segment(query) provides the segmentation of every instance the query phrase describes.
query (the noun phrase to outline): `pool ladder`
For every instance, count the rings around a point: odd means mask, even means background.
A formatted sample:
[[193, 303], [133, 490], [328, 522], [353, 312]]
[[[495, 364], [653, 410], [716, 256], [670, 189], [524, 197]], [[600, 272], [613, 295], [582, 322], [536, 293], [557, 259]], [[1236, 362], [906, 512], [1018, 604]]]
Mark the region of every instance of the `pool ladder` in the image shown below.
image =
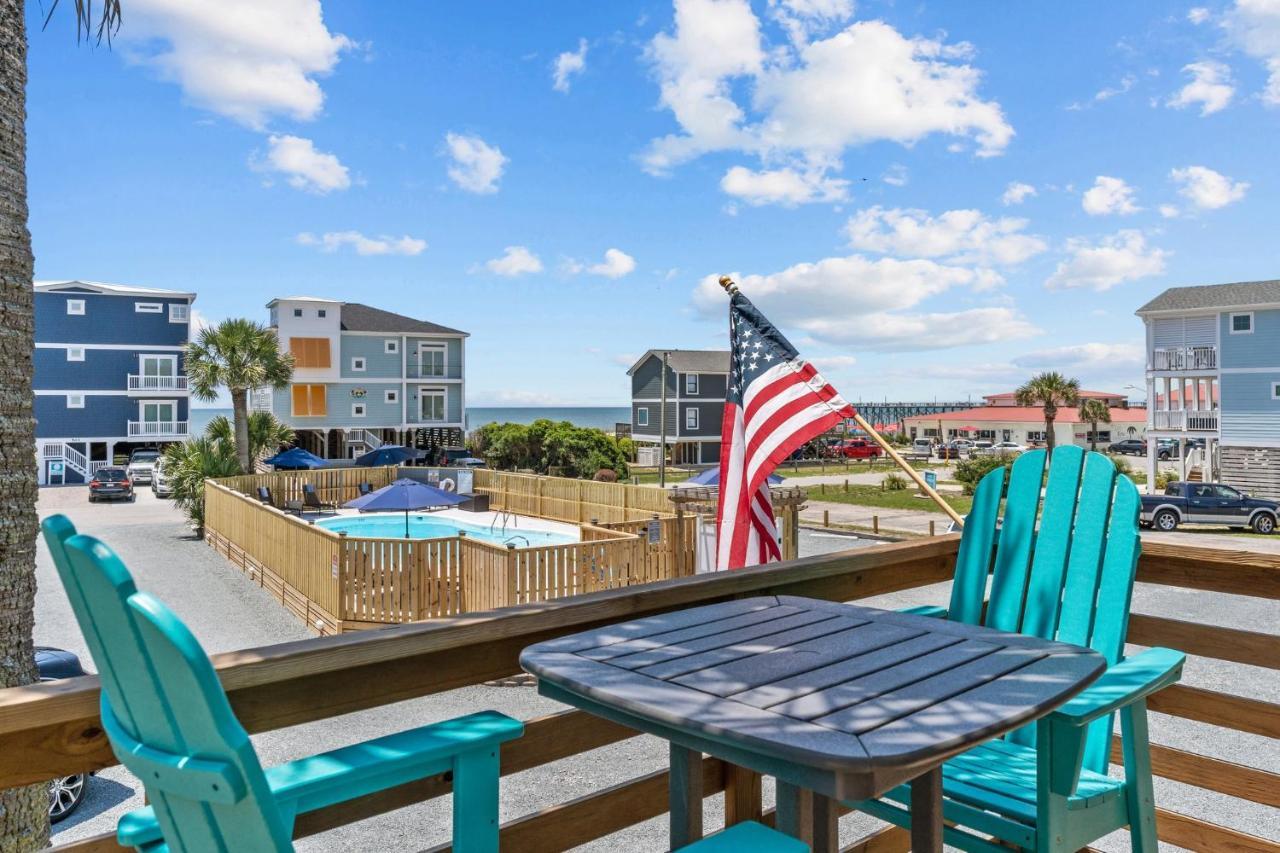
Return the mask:
[[517, 540], [523, 540], [525, 547], [531, 547], [531, 542], [526, 536], [520, 535], [514, 535], [504, 540], [504, 546], [509, 546]]
[[506, 537], [508, 521], [514, 527], [518, 527], [518, 517], [506, 509], [496, 511], [490, 527], [490, 533], [493, 534], [500, 519], [502, 523], [500, 534]]

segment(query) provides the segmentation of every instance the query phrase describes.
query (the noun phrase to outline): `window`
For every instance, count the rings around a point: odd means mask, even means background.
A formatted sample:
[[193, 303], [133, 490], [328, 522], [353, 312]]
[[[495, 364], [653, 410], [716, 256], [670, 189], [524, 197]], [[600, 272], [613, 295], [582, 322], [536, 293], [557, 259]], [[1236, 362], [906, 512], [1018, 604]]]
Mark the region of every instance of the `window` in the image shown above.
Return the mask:
[[292, 407], [292, 415], [296, 417], [324, 417], [327, 413], [326, 385], [321, 384], [294, 384], [291, 389]]
[[399, 344], [398, 340], [392, 339], [388, 339], [384, 341], [384, 352], [387, 354], [395, 354], [399, 352], [398, 344]]
[[85, 406], [85, 395], [81, 394], [69, 394], [66, 399], [67, 403], [67, 408], [76, 408], [83, 409]]
[[445, 363], [446, 349], [443, 344], [418, 344], [419, 375], [423, 377], [445, 377]]
[[1274, 400], [1280, 400], [1280, 382], [1273, 382], [1271, 388], [1271, 398]]
[[419, 388], [420, 417], [423, 422], [441, 422], [446, 420], [446, 407], [445, 388]]
[[[139, 355], [140, 373], [137, 379], [137, 387], [141, 389], [172, 389], [176, 387], [177, 356], [168, 354], [158, 355]], [[130, 378], [130, 388], [135, 387], [134, 379]]]
[[293, 316], [296, 318], [301, 318], [303, 314], [302, 308], [294, 308], [293, 311]]
[[686, 394], [696, 396], [699, 392], [699, 375], [695, 373], [685, 375], [685, 388]]
[[135, 305], [135, 313], [162, 313], [163, 309], [162, 303], [136, 302]]
[[1215, 485], [1214, 489], [1216, 493], [1216, 497], [1229, 500], [1239, 500], [1243, 497], [1240, 492], [1231, 487], [1223, 485]]
[[353, 403], [351, 409], [352, 417], [359, 418], [365, 417], [366, 411], [366, 405], [363, 403]]
[[691, 407], [686, 410], [686, 416], [685, 421], [687, 429], [695, 430], [699, 428], [699, 409]]
[[384, 399], [387, 404], [397, 404], [399, 400], [398, 394], [398, 390], [386, 390], [384, 393]]
[[638, 407], [636, 411], [636, 425], [638, 426], [645, 427], [649, 425], [649, 411], [648, 407]]
[[291, 337], [289, 348], [295, 359], [295, 368], [327, 368], [331, 367], [330, 356], [330, 342], [328, 338], [307, 338]]
[[85, 351], [84, 347], [67, 347], [66, 354], [67, 361], [82, 362], [85, 360]]
[[1027, 440], [1033, 442], [1041, 442], [1046, 441], [1045, 433], [1043, 430], [1039, 431], [1029, 430], [1027, 433]]
[[366, 359], [363, 357], [353, 357], [351, 360], [351, 370], [355, 372], [364, 372], [366, 369]]
[[66, 311], [68, 315], [85, 315], [85, 300], [81, 299], [68, 299], [66, 303]]
[[184, 323], [188, 322], [189, 316], [189, 306], [186, 304], [170, 304], [168, 313], [169, 315], [169, 322], [174, 323]]
[[327, 318], [327, 309], [318, 309], [317, 314], [318, 318]]
[[984, 440], [994, 441], [996, 436], [995, 430], [984, 429], [978, 431], [978, 435], [979, 439]]
[[1234, 313], [1230, 315], [1230, 334], [1251, 334], [1253, 331], [1253, 312], [1246, 313]]

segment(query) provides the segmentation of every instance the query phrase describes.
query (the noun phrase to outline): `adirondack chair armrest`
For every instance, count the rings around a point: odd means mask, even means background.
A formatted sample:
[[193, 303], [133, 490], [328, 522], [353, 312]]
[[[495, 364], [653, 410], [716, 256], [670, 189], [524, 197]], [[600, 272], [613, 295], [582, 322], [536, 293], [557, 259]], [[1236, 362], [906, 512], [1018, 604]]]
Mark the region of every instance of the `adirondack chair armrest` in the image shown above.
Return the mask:
[[1185, 657], [1184, 653], [1165, 648], [1153, 647], [1112, 666], [1087, 688], [1047, 717], [1053, 723], [1082, 727], [1180, 680]]
[[935, 605], [924, 605], [900, 609], [898, 612], [906, 614], [926, 616], [927, 617], [944, 619], [947, 618], [949, 612], [947, 608]]

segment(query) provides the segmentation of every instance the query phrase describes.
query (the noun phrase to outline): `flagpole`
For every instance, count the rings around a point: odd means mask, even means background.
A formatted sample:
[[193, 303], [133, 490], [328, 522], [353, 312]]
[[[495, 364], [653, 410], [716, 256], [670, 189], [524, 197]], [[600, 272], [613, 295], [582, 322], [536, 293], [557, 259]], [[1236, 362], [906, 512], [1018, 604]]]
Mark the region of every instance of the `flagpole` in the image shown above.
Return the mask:
[[[953, 521], [958, 526], [963, 526], [964, 518], [929, 485], [918, 471], [911, 466], [891, 445], [886, 439], [882, 436], [859, 414], [855, 413], [853, 420], [862, 430], [875, 440], [891, 459], [918, 485], [922, 492], [934, 501]], [[730, 276], [722, 275], [719, 279], [720, 285], [731, 295], [739, 291]]]

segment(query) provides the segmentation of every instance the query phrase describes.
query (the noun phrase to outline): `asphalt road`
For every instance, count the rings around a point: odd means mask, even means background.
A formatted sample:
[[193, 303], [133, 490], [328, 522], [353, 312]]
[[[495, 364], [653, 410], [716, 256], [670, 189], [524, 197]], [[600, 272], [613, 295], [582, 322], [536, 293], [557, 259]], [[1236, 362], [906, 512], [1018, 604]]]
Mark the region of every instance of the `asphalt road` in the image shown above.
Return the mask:
[[[144, 490], [135, 504], [88, 505], [83, 487], [42, 488], [39, 513], [66, 512], [82, 531], [101, 537], [121, 555], [140, 585], [166, 601], [212, 652], [259, 646], [307, 637], [310, 632], [266, 594], [191, 535], [172, 506]], [[527, 686], [476, 686], [253, 737], [263, 763], [269, 765], [406, 728], [491, 707], [524, 720], [562, 709]], [[643, 736], [503, 779], [500, 819], [509, 820], [657, 770], [666, 765], [665, 743]], [[410, 807], [299, 842], [299, 850], [340, 850], [422, 849], [448, 839], [450, 823], [447, 800]], [[1280, 621], [1280, 603], [1141, 585], [1135, 593], [1135, 611], [1253, 630], [1273, 630]], [[1231, 733], [1206, 725], [1153, 715], [1153, 736], [1160, 742], [1280, 773], [1280, 745], [1261, 737]], [[119, 767], [107, 769], [91, 781], [87, 799], [76, 814], [56, 827], [56, 843], [111, 831], [122, 812], [143, 805], [140, 784]], [[1159, 804], [1280, 841], [1280, 830], [1271, 811], [1183, 785], [1156, 781]], [[94, 669], [43, 544], [37, 556], [38, 584], [36, 642], [76, 650], [90, 670]], [[1191, 663], [1185, 682], [1280, 703], [1280, 684], [1273, 671], [1227, 664]], [[665, 850], [666, 819], [660, 816], [581, 849], [594, 850]], [[947, 601], [947, 583], [865, 601], [886, 608]], [[819, 553], [875, 543], [821, 531], [804, 531], [801, 553]], [[842, 842], [847, 843], [879, 825], [874, 819], [854, 813], [841, 820]], [[721, 802], [715, 797], [707, 802], [706, 824], [709, 832], [722, 824]], [[1108, 839], [1103, 850], [1128, 849], [1119, 839]], [[766, 804], [772, 805], [772, 788], [766, 779]]]

